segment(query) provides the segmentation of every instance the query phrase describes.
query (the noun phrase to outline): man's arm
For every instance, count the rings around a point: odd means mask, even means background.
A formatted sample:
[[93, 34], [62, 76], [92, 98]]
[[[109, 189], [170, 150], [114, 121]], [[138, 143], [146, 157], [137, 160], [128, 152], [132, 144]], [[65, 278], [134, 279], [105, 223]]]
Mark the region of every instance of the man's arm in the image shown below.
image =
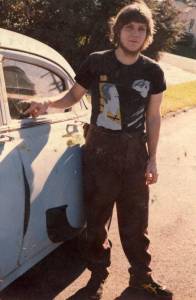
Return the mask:
[[38, 101], [36, 96], [35, 95], [36, 102], [32, 101], [31, 105], [25, 112], [25, 114], [29, 114], [35, 117], [40, 116], [38, 115], [43, 114], [47, 111], [48, 107], [59, 108], [69, 108], [81, 99], [87, 91], [84, 87], [77, 83], [75, 83], [72, 88], [68, 91], [62, 92], [59, 99], [59, 95], [50, 97], [49, 101], [48, 98], [41, 98], [41, 102]]
[[163, 97], [163, 93], [158, 94], [151, 95], [151, 96], [147, 112], [146, 113], [146, 121], [147, 141], [149, 157], [149, 158], [147, 166], [146, 175], [146, 180], [147, 184], [152, 184], [157, 182], [158, 177], [156, 161], [157, 145], [158, 145], [159, 135], [160, 130], [161, 118], [160, 108], [162, 99]]

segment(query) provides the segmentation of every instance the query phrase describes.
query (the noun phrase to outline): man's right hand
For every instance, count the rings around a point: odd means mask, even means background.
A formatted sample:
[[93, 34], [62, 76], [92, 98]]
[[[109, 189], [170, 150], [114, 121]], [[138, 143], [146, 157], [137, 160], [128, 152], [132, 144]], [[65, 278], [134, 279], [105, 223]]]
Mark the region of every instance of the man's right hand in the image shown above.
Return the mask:
[[42, 102], [44, 103], [36, 102], [32, 102], [30, 106], [24, 113], [24, 115], [31, 115], [33, 117], [38, 117], [40, 115], [45, 114], [48, 108], [49, 104], [49, 102]]
[[50, 97], [50, 102], [46, 97], [42, 97], [41, 102], [39, 101], [35, 101], [37, 102], [32, 101], [31, 106], [23, 113], [25, 114], [33, 116], [31, 117], [36, 117], [42, 114], [45, 114], [49, 106], [56, 108], [63, 109], [68, 108], [75, 104], [77, 102], [84, 96], [87, 91], [86, 89], [77, 83], [75, 83], [70, 90], [66, 90], [57, 95], [53, 96]]

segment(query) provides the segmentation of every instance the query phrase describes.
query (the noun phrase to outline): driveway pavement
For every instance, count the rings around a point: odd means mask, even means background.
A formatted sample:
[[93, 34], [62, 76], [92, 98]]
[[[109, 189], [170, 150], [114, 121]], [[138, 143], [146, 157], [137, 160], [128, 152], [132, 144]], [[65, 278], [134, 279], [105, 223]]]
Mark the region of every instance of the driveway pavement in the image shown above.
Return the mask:
[[178, 67], [185, 71], [195, 74], [196, 74], [196, 59], [193, 59], [177, 55], [166, 52], [163, 52], [162, 54], [161, 61], [171, 65], [174, 66]]
[[196, 81], [196, 60], [168, 53], [163, 53], [161, 59], [159, 63], [163, 69], [166, 77], [167, 84], [170, 85], [178, 84], [190, 81]]

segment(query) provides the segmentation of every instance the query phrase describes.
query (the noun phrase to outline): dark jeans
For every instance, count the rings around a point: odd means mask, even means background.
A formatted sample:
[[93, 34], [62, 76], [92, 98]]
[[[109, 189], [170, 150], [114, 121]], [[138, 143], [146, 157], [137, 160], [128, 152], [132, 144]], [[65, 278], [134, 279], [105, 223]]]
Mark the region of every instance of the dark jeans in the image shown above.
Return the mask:
[[84, 154], [83, 158], [84, 166], [84, 181], [85, 199], [87, 215], [87, 250], [88, 268], [92, 271], [105, 271], [110, 265], [110, 261], [111, 243], [108, 238], [108, 232], [114, 205], [116, 202], [119, 230], [122, 246], [130, 264], [132, 272], [139, 278], [151, 273], [149, 266], [151, 257], [147, 250], [149, 245], [149, 241], [147, 237], [148, 215], [149, 190], [145, 182], [145, 178], [146, 164], [148, 157], [144, 135], [137, 133], [131, 134], [119, 132], [114, 132], [94, 126], [90, 126], [86, 139], [86, 143], [84, 147]]

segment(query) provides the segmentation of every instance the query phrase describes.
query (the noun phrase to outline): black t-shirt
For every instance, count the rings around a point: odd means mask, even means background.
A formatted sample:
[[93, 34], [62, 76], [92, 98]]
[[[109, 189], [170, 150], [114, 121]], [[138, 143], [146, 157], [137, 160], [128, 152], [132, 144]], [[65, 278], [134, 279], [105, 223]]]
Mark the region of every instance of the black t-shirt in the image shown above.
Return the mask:
[[166, 89], [166, 85], [163, 72], [159, 65], [149, 58], [142, 55], [141, 54], [135, 63], [130, 65], [125, 65], [118, 61], [113, 50], [107, 50], [90, 54], [81, 66], [80, 69], [75, 78], [78, 83], [85, 88], [91, 91], [92, 103], [92, 107], [91, 124], [114, 130], [123, 130], [128, 132], [144, 130], [145, 114], [149, 101], [151, 95], [161, 93]]

